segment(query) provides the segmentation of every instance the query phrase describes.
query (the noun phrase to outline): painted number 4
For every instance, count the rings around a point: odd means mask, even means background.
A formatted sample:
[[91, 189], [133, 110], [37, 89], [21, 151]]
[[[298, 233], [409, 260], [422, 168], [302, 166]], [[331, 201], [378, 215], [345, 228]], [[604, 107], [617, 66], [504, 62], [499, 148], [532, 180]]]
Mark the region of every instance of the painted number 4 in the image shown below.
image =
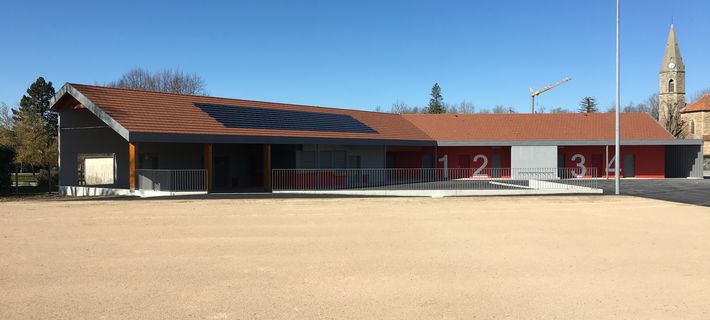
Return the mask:
[[580, 168], [579, 173], [577, 173], [573, 171], [572, 174], [573, 175], [578, 178], [580, 177], [584, 177], [587, 173], [587, 169], [585, 165], [586, 159], [583, 155], [579, 154], [576, 154], [571, 157], [571, 161], [575, 161], [579, 160], [579, 162], [577, 162], [576, 166]]

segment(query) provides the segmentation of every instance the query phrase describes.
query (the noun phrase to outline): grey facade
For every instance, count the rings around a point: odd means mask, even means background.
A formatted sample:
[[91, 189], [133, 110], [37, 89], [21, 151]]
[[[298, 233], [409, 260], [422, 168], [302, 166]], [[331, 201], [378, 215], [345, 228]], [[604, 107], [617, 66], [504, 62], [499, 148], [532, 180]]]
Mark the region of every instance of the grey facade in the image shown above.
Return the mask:
[[702, 145], [678, 145], [674, 146], [665, 146], [665, 172], [666, 178], [684, 178], [688, 177], [699, 178], [703, 178], [703, 172], [704, 162]]
[[106, 188], [114, 188], [127, 189], [129, 185], [129, 167], [128, 142], [121, 136], [94, 115], [88, 109], [77, 109], [60, 112], [59, 155], [59, 186], [77, 186], [79, 181], [78, 172], [78, 158], [80, 154], [114, 154], [116, 166], [115, 173], [115, 183], [100, 186]]

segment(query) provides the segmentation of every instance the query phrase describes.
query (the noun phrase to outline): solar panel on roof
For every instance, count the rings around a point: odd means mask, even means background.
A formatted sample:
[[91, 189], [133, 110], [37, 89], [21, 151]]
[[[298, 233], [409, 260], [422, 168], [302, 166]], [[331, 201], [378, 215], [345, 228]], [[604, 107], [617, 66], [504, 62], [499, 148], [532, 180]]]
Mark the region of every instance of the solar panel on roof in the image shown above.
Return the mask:
[[301, 111], [262, 108], [226, 105], [194, 103], [203, 111], [226, 127], [233, 128], [263, 129], [305, 131], [318, 131], [352, 133], [378, 133], [377, 131], [349, 115]]

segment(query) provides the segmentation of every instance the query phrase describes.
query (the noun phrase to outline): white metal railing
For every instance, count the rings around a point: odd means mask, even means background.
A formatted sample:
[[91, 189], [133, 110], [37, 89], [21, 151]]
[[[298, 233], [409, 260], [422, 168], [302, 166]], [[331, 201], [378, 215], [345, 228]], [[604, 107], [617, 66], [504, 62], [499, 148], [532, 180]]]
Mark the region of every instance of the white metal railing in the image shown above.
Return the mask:
[[141, 190], [164, 191], [181, 191], [186, 192], [203, 191], [207, 191], [207, 174], [205, 169], [136, 169], [137, 181], [137, 187]]
[[272, 191], [280, 191], [343, 190], [348, 189], [419, 190], [489, 190], [530, 189], [566, 190], [584, 188], [597, 188], [598, 168], [575, 168], [451, 168], [447, 169], [435, 168], [381, 168], [359, 169], [272, 169]]

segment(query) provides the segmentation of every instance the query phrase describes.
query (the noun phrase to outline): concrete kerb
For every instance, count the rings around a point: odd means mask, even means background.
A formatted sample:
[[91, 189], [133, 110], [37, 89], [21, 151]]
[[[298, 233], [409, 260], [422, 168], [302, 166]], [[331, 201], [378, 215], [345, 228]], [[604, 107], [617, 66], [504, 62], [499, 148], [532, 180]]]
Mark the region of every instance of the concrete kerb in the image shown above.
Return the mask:
[[504, 190], [326, 190], [278, 191], [274, 191], [273, 194], [296, 194], [319, 195], [337, 195], [360, 196], [389, 196], [412, 197], [429, 197], [438, 198], [460, 196], [495, 196], [518, 195], [555, 195], [578, 194], [603, 194], [603, 190], [595, 188], [578, 187], [570, 189], [526, 189]]

